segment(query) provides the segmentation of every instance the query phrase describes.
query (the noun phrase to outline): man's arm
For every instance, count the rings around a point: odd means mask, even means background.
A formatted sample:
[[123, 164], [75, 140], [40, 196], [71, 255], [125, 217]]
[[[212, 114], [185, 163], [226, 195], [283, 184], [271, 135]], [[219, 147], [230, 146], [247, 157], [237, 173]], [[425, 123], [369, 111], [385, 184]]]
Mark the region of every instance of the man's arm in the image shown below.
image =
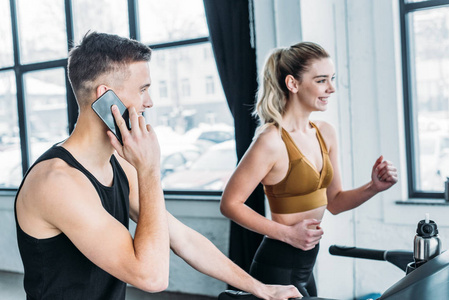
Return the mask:
[[[264, 299], [277, 300], [298, 297], [302, 296], [294, 286], [271, 286], [263, 284], [253, 278], [230, 260], [222, 253], [206, 238], [190, 228], [183, 224], [166, 211], [170, 241], [170, 246], [175, 253], [200, 272], [225, 282], [238, 288], [252, 293]], [[140, 202], [140, 183], [141, 179], [136, 172], [136, 167], [123, 159], [118, 159], [127, 175], [130, 185], [130, 216], [139, 226], [142, 214], [152, 215], [155, 213], [152, 207], [143, 207]]]
[[127, 229], [104, 209], [96, 191], [88, 179], [76, 170], [63, 171], [59, 168], [53, 168], [44, 179], [36, 180], [37, 184], [43, 188], [24, 190], [32, 193], [33, 201], [39, 204], [38, 214], [45, 220], [49, 227], [56, 228], [64, 233], [87, 258], [102, 269], [121, 280], [147, 291], [159, 291], [166, 288], [168, 281], [168, 261], [169, 251], [159, 246], [163, 243], [164, 237], [154, 234], [149, 225], [141, 229], [140, 234], [144, 239], [133, 240]]
[[207, 275], [227, 283], [237, 288], [251, 293], [263, 299], [285, 299], [298, 297], [302, 296], [294, 286], [283, 286], [265, 285], [253, 278], [229, 259], [206, 238], [197, 232], [185, 225], [168, 213], [170, 240], [170, 245], [175, 254], [181, 257], [190, 265], [197, 270]]
[[129, 132], [124, 128], [125, 124], [117, 110], [112, 111], [122, 132], [124, 147], [110, 134], [111, 141], [118, 153], [136, 168], [140, 213], [134, 241], [128, 230], [104, 209], [96, 192], [87, 178], [75, 169], [65, 167], [55, 168], [44, 177], [46, 182], [39, 184], [41, 193], [40, 197], [44, 203], [41, 213], [47, 222], [67, 235], [78, 249], [90, 260], [95, 264], [112, 275], [143, 290], [154, 292], [163, 290], [168, 286], [169, 264], [169, 246], [168, 227], [164, 200], [160, 183], [159, 154], [159, 148], [156, 136], [151, 127], [147, 127], [143, 118], [137, 116], [135, 109], [130, 109], [130, 118], [133, 129]]
[[[182, 223], [167, 212], [167, 217], [169, 226], [170, 246], [173, 251], [195, 269], [209, 276], [225, 282], [242, 290], [250, 292], [261, 298], [274, 300], [298, 297], [301, 295], [294, 286], [272, 286], [263, 284], [253, 278], [230, 260], [222, 253], [206, 238], [197, 232]], [[137, 186], [133, 183], [137, 182], [135, 169], [121, 159], [122, 166], [130, 180], [130, 215], [133, 220], [138, 222], [140, 213]]]
[[[151, 281], [158, 282], [162, 281], [160, 290], [165, 289], [168, 285], [169, 267], [169, 240], [168, 225], [166, 215], [165, 202], [161, 185], [160, 174], [160, 149], [156, 134], [149, 124], [147, 125], [143, 117], [137, 115], [135, 108], [129, 108], [129, 114], [132, 130], [128, 131], [124, 120], [118, 111], [117, 107], [113, 106], [112, 111], [122, 135], [123, 143], [123, 147], [118, 141], [112, 133], [108, 131], [111, 142], [118, 154], [134, 167], [136, 176], [134, 182], [130, 183], [130, 187], [135, 185], [134, 192], [137, 190], [139, 211], [136, 230], [134, 237], [134, 248], [136, 257], [143, 262], [142, 266], [143, 270], [150, 270], [156, 268], [150, 272]], [[137, 195], [129, 195], [134, 198]]]

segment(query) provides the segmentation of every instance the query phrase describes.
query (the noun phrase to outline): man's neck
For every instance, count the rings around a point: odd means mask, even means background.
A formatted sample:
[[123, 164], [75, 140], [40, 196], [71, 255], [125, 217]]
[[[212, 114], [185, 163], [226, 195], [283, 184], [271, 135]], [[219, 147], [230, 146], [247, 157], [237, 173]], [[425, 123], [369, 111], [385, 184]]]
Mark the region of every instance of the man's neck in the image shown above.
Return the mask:
[[107, 130], [99, 118], [94, 115], [89, 113], [85, 114], [81, 113], [78, 119], [76, 127], [70, 136], [62, 145], [65, 148], [80, 162], [83, 166], [96, 169], [103, 169], [104, 167], [109, 165], [110, 156], [114, 153], [114, 149], [112, 146], [106, 133]]

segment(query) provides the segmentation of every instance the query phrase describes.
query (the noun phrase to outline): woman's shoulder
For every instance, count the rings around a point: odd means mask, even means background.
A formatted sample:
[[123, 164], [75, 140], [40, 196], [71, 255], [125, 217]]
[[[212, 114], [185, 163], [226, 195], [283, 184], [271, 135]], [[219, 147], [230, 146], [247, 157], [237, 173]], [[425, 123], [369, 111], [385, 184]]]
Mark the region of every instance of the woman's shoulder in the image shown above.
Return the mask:
[[260, 148], [266, 149], [268, 151], [277, 151], [280, 147], [284, 147], [281, 135], [281, 130], [274, 125], [271, 124], [259, 129], [253, 141], [253, 146]]
[[266, 141], [275, 140], [281, 140], [281, 131], [278, 127], [273, 124], [267, 124], [260, 128], [259, 127], [255, 136], [254, 140], [266, 142]]
[[333, 125], [325, 121], [321, 120], [316, 120], [311, 122], [316, 125], [320, 132], [323, 136], [327, 136], [329, 135], [334, 136], [336, 133], [336, 131]]
[[312, 122], [318, 129], [325, 142], [328, 146], [328, 147], [332, 147], [336, 142], [337, 144], [337, 134], [335, 129], [333, 125], [325, 121], [319, 120], [317, 120]]

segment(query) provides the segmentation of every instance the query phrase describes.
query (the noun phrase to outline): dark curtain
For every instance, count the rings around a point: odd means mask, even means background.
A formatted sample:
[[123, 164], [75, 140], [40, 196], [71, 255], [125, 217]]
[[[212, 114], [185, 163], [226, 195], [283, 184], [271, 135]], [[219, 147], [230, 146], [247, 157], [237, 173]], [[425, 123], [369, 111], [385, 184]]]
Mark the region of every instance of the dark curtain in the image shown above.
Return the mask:
[[[257, 89], [257, 78], [256, 57], [254, 45], [252, 14], [252, 0], [228, 0], [224, 1], [212, 0], [203, 0], [213, 50], [218, 70], [226, 98], [234, 120], [237, 157], [239, 161], [251, 143], [256, 127], [256, 120], [250, 115], [254, 105], [255, 94]], [[254, 255], [262, 239], [261, 235], [245, 229], [231, 221], [230, 244], [229, 256], [231, 260], [248, 272]], [[263, 189], [260, 184], [246, 202], [246, 204], [260, 214], [265, 215]]]

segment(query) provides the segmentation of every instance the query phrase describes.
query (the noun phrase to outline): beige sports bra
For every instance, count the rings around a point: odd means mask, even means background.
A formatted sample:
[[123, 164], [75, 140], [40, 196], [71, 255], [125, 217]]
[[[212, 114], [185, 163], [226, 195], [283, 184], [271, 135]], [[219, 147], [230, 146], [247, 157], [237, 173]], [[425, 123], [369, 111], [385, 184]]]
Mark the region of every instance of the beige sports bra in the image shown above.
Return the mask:
[[287, 148], [289, 159], [289, 168], [286, 176], [278, 183], [274, 185], [264, 185], [264, 190], [270, 205], [271, 212], [281, 214], [287, 214], [307, 211], [327, 204], [326, 188], [330, 185], [333, 177], [333, 170], [326, 145], [317, 126], [311, 122], [310, 123], [316, 130], [317, 137], [321, 148], [323, 163], [321, 172], [318, 172], [315, 168], [301, 152], [294, 142], [290, 135], [282, 127], [282, 138]]

